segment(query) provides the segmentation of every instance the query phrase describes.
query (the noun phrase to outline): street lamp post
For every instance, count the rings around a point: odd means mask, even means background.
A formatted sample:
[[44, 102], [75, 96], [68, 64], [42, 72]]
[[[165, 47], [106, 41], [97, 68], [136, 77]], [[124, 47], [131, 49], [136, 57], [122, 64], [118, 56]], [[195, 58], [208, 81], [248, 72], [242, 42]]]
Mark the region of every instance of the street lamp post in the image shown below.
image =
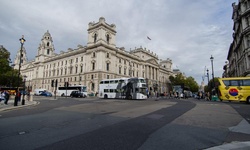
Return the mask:
[[23, 53], [22, 55], [23, 49], [23, 45], [26, 40], [25, 40], [23, 35], [22, 34], [22, 38], [19, 39], [19, 40], [21, 44], [20, 55], [19, 60], [20, 58], [19, 62], [18, 75], [18, 80], [16, 94], [14, 102], [14, 106], [17, 106], [18, 104], [18, 98], [19, 100], [18, 95], [18, 93], [19, 89], [18, 91], [19, 85], [20, 80], [19, 82], [20, 72], [20, 71], [22, 60], [21, 62], [22, 58]]
[[209, 70], [207, 68], [207, 73], [208, 85], [209, 83]]
[[11, 83], [11, 87], [13, 87], [14, 78], [13, 80], [14, 68], [15, 64], [10, 65], [12, 66], [12, 74]]
[[212, 75], [213, 83], [212, 88], [215, 88], [214, 73], [213, 66], [213, 62], [214, 58], [211, 54], [210, 61], [211, 59], [212, 71]]
[[25, 87], [26, 87], [25, 84], [27, 76], [25, 74], [23, 77], [24, 84], [23, 85], [23, 94], [22, 101], [22, 105], [25, 105], [25, 95], [26, 94], [25, 90], [26, 92]]

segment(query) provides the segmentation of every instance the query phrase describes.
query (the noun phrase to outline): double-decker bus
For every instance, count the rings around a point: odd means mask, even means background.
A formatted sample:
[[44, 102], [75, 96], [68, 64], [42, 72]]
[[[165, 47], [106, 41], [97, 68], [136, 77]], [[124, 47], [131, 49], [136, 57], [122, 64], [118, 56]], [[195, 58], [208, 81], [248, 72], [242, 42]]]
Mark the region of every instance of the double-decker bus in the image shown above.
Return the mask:
[[102, 80], [99, 85], [99, 97], [107, 99], [108, 98], [113, 98], [132, 99], [147, 99], [147, 88], [145, 79], [140, 77], [138, 78], [124, 78], [108, 79]]
[[235, 77], [231, 78], [218, 78], [219, 83], [218, 88], [218, 95], [220, 99], [220, 100], [237, 101], [245, 102], [249, 104], [250, 102], [250, 77]]
[[81, 92], [85, 95], [87, 96], [87, 86], [81, 85], [71, 85], [73, 86], [63, 87], [58, 87], [57, 90], [57, 94], [60, 96], [70, 96], [70, 95], [72, 91], [76, 91], [76, 90]]

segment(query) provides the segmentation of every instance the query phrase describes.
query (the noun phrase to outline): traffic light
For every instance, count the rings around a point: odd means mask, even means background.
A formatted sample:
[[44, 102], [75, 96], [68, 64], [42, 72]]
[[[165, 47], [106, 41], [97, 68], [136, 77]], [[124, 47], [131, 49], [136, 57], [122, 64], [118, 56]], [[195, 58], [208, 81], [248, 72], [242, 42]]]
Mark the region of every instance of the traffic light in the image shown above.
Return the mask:
[[56, 88], [58, 84], [58, 80], [56, 78], [55, 82], [55, 86]]
[[54, 80], [51, 80], [51, 87], [54, 87]]

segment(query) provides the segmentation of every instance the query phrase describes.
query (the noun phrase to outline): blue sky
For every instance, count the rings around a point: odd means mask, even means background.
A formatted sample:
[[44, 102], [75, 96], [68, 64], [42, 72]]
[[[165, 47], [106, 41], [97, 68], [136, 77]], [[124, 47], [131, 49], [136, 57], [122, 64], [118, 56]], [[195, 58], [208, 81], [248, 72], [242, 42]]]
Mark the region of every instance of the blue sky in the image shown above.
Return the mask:
[[[179, 68], [185, 75], [194, 77], [198, 84], [201, 83], [204, 72], [204, 68], [211, 70], [211, 65], [210, 56], [214, 55], [214, 71], [215, 77], [221, 77], [228, 52], [232, 39], [233, 28], [232, 11], [232, 2], [238, 3], [238, 0], [118, 0], [53, 0], [25, 0], [19, 1], [11, 0], [1, 0], [0, 5], [0, 45], [3, 45], [11, 54], [11, 59], [14, 59], [18, 49], [20, 48], [19, 38], [24, 34], [26, 41], [24, 45], [28, 54], [28, 59], [33, 60], [37, 54], [37, 49], [43, 35], [47, 30], [51, 33], [54, 43], [56, 53], [60, 53], [60, 51], [67, 51], [68, 48], [77, 48], [78, 44], [85, 46], [87, 43], [87, 33], [88, 23], [93, 21], [97, 22], [100, 17], [104, 17], [107, 23], [116, 25], [117, 32], [116, 47], [123, 47], [127, 50], [142, 46], [157, 54], [160, 59], [165, 59], [170, 58], [173, 62], [173, 68]], [[147, 40], [148, 35], [152, 40]], [[204, 82], [207, 83], [206, 77]]]

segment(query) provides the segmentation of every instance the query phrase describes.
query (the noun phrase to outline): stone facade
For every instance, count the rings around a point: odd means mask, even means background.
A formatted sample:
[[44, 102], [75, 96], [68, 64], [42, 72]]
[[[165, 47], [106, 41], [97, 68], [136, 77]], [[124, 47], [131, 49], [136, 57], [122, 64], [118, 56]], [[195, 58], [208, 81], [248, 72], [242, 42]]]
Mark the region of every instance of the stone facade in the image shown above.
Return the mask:
[[[169, 76], [173, 75], [172, 66], [172, 59], [160, 60], [157, 55], [151, 51], [141, 47], [133, 50], [127, 51], [122, 47], [116, 47], [116, 26], [113, 24], [110, 25], [105, 22], [105, 18], [101, 17], [97, 23], [90, 22], [88, 28], [88, 37], [87, 46], [78, 45], [77, 48], [73, 49], [69, 48], [66, 52], [62, 51], [58, 54], [55, 53], [52, 38], [48, 30], [43, 36], [39, 46], [37, 55], [34, 60], [23, 62], [21, 68], [21, 74], [27, 76], [26, 82], [26, 86], [32, 87], [33, 90], [37, 88], [45, 88], [50, 91], [54, 91], [51, 85], [51, 81], [57, 79], [58, 81], [58, 86], [64, 86], [64, 82], [69, 82], [70, 85], [86, 85], [88, 88], [88, 92], [94, 92], [98, 91], [99, 82], [104, 79], [110, 78], [131, 77], [144, 77], [148, 83], [149, 89], [156, 90], [160, 92], [169, 92]], [[17, 56], [15, 62], [19, 62]]]
[[228, 53], [227, 60], [229, 61], [223, 66], [224, 72], [222, 76], [227, 77], [250, 76], [250, 0], [239, 0], [238, 6], [234, 3], [232, 4], [233, 10], [232, 18], [234, 22], [233, 29], [234, 30], [233, 37], [233, 41], [230, 46]]

